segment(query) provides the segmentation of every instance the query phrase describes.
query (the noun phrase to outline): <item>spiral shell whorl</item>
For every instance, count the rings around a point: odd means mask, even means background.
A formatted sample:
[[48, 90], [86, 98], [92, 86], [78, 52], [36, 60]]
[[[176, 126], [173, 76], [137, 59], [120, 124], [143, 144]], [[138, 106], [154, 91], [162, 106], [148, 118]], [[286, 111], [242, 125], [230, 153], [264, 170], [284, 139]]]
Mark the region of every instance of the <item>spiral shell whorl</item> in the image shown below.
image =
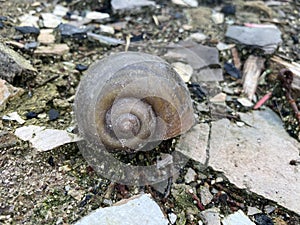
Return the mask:
[[82, 81], [78, 90], [75, 102], [75, 111], [79, 129], [84, 138], [94, 144], [102, 146], [109, 150], [128, 149], [139, 150], [144, 148], [149, 143], [167, 139], [178, 135], [188, 130], [194, 123], [194, 117], [189, 93], [183, 82], [176, 72], [161, 58], [142, 53], [128, 52], [113, 55], [98, 62], [91, 67]]

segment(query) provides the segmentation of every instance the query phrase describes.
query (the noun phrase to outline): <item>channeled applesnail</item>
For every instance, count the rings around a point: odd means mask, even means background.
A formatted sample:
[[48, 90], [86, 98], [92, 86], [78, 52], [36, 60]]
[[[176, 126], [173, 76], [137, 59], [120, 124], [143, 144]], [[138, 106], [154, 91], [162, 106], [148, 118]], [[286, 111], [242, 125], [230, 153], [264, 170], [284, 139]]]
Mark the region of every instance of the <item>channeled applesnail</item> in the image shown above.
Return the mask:
[[187, 131], [193, 126], [195, 121], [192, 104], [188, 89], [180, 77], [167, 62], [158, 57], [143, 53], [133, 52], [123, 52], [114, 54], [94, 63], [88, 70], [81, 80], [76, 94], [75, 103], [75, 115], [78, 125], [79, 132], [82, 137], [91, 144], [105, 148], [110, 152], [123, 150], [135, 152], [141, 150], [148, 150], [152, 148], [161, 141], [174, 137]]

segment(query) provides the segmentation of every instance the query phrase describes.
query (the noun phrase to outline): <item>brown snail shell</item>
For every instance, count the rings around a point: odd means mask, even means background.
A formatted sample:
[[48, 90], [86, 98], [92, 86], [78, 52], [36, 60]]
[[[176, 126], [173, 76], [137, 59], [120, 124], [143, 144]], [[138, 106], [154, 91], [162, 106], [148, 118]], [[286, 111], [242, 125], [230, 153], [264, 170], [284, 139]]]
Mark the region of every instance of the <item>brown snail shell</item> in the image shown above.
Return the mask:
[[92, 144], [99, 145], [110, 151], [127, 150], [137, 151], [152, 148], [154, 143], [174, 137], [185, 132], [191, 128], [195, 122], [192, 104], [188, 90], [185, 84], [180, 77], [167, 62], [158, 57], [143, 53], [133, 52], [124, 52], [115, 54], [94, 63], [88, 70], [81, 81], [76, 94], [75, 103], [75, 115], [78, 125], [79, 131], [83, 138]]

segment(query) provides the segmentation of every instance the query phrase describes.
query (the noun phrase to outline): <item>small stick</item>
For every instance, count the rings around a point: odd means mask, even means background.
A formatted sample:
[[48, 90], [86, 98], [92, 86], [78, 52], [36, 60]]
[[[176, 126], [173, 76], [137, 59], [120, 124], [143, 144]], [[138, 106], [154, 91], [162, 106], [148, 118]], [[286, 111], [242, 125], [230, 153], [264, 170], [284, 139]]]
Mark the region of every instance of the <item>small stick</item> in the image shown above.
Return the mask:
[[286, 90], [286, 97], [289, 102], [291, 106], [294, 111], [296, 117], [300, 127], [300, 113], [295, 100], [293, 98], [291, 93], [292, 91], [292, 84], [294, 76], [293, 72], [288, 69], [283, 69], [281, 70], [280, 71], [278, 77], [282, 84], [282, 85]]

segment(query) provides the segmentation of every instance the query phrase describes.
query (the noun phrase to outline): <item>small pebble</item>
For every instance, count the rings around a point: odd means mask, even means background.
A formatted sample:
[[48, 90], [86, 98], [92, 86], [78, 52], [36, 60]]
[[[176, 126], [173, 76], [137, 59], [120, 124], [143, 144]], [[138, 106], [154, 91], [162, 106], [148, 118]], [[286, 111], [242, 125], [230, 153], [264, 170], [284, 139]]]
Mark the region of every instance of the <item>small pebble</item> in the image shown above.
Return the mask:
[[50, 156], [47, 161], [50, 166], [54, 167], [55, 165], [53, 156]]
[[79, 71], [84, 71], [88, 69], [88, 66], [80, 64], [76, 64], [76, 65], [75, 69]]
[[224, 64], [224, 68], [226, 72], [227, 73], [232, 77], [236, 79], [240, 79], [242, 76], [240, 70], [239, 70], [231, 63], [225, 62]]
[[26, 118], [29, 119], [37, 118], [37, 113], [32, 111], [31, 111], [27, 113], [26, 114]]
[[255, 221], [257, 225], [274, 225], [274, 224], [271, 218], [270, 219], [267, 215], [263, 214], [256, 214], [255, 216], [254, 214]]
[[58, 119], [59, 115], [59, 112], [58, 111], [54, 109], [50, 109], [48, 113], [49, 119], [50, 121], [54, 121], [54, 120]]
[[173, 213], [169, 213], [168, 215], [169, 221], [170, 219], [171, 224], [175, 224], [175, 223], [177, 219], [177, 218], [176, 214]]
[[299, 39], [297, 35], [292, 35], [291, 37], [292, 39], [294, 44], [298, 44], [299, 43]]
[[26, 50], [35, 49], [38, 47], [38, 42], [28, 42], [30, 43], [26, 43], [24, 47]]
[[195, 176], [197, 175], [195, 171], [193, 169], [189, 168], [185, 176], [185, 181], [187, 184], [193, 182], [195, 180]]
[[16, 29], [16, 30], [23, 34], [33, 34], [38, 35], [40, 34], [40, 30], [38, 28], [31, 26], [19, 26], [14, 28]]
[[233, 5], [230, 4], [223, 6], [221, 10], [221, 12], [225, 14], [226, 15], [235, 15], [236, 11], [236, 7]]
[[264, 207], [264, 212], [268, 214], [270, 214], [275, 211], [276, 207], [275, 206], [267, 205]]

